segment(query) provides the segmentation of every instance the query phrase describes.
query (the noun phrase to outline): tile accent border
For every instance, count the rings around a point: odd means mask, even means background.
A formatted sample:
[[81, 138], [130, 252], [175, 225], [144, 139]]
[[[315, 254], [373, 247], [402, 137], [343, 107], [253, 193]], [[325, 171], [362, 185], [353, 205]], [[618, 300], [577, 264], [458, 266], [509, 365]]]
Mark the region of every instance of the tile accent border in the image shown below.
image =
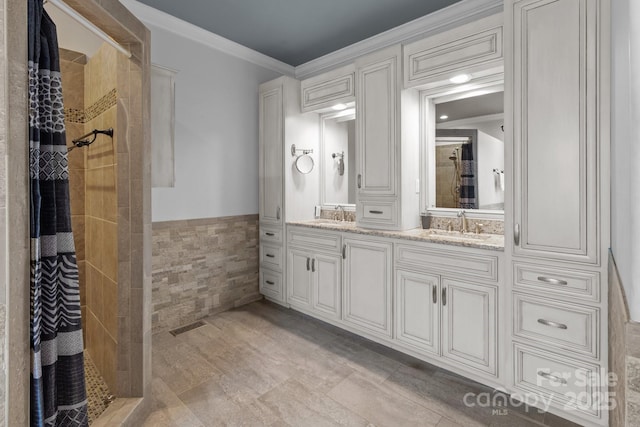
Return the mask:
[[66, 122], [83, 124], [88, 122], [105, 112], [112, 107], [116, 106], [118, 94], [117, 93], [117, 89], [114, 88], [89, 107], [84, 109], [85, 110], [74, 108], [64, 108], [65, 120]]
[[154, 333], [187, 325], [210, 315], [249, 303], [262, 298], [259, 293], [258, 280], [259, 263], [258, 258], [258, 214], [238, 216], [158, 222], [152, 224], [153, 237], [152, 252], [152, 329]]

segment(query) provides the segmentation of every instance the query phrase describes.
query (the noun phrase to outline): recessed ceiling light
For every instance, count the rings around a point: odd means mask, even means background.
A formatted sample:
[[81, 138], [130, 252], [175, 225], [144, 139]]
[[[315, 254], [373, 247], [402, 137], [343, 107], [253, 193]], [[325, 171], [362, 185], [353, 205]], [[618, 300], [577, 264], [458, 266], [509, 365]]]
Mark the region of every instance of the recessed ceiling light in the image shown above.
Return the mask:
[[466, 83], [467, 82], [471, 80], [471, 76], [468, 74], [459, 74], [449, 79], [451, 83], [458, 84]]
[[439, 118], [442, 120], [444, 120], [448, 119], [448, 115], [441, 115]]
[[336, 111], [340, 111], [346, 109], [347, 107], [347, 105], [343, 104], [337, 104], [331, 107], [331, 108]]

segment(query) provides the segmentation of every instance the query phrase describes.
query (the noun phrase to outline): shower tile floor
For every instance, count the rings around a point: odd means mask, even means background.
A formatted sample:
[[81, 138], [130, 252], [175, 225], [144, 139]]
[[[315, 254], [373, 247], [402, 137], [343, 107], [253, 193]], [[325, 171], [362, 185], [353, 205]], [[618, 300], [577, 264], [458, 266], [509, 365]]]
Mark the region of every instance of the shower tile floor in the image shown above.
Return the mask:
[[454, 427], [489, 426], [517, 427], [542, 426], [567, 427], [576, 425], [554, 415], [533, 409], [513, 406], [473, 407], [464, 404], [464, 396], [468, 393], [495, 395], [499, 393], [480, 384], [298, 313], [265, 301], [260, 301], [204, 319], [204, 325], [175, 336], [167, 332], [153, 335], [153, 350], [152, 411], [143, 426], [150, 427], [197, 427], [231, 425], [254, 426], [421, 426]]
[[88, 410], [89, 424], [91, 424], [105, 411], [109, 404], [113, 401], [114, 397], [111, 393], [108, 387], [89, 355], [87, 351], [84, 352], [85, 366], [85, 377], [88, 405]]

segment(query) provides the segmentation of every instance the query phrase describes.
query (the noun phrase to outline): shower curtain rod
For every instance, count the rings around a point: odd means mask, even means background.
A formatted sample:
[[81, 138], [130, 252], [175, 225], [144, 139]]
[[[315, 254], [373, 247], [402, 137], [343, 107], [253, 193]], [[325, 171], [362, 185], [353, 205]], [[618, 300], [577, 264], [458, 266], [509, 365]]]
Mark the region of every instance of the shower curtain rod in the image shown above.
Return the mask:
[[44, 4], [49, 3], [67, 15], [112, 46], [128, 58], [132, 56], [131, 52], [118, 43], [103, 31], [61, 0], [44, 0]]

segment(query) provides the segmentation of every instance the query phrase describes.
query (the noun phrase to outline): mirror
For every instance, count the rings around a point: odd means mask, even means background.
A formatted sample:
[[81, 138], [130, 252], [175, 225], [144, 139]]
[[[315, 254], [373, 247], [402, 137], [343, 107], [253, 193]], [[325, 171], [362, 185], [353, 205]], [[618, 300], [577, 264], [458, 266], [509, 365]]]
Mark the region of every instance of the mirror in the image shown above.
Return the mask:
[[329, 113], [321, 115], [320, 120], [321, 124], [320, 155], [321, 204], [334, 206], [339, 205], [355, 205], [356, 194], [355, 177], [355, 110], [351, 108], [342, 111]]
[[308, 174], [313, 170], [314, 164], [313, 158], [308, 154], [304, 154], [297, 157], [295, 162], [295, 166], [298, 171], [303, 174]]
[[424, 109], [432, 116], [427, 118], [427, 123], [433, 124], [427, 137], [428, 162], [426, 166], [428, 187], [427, 209], [470, 209], [482, 211], [504, 211], [504, 98], [503, 85], [498, 85], [430, 98], [431, 108]]

